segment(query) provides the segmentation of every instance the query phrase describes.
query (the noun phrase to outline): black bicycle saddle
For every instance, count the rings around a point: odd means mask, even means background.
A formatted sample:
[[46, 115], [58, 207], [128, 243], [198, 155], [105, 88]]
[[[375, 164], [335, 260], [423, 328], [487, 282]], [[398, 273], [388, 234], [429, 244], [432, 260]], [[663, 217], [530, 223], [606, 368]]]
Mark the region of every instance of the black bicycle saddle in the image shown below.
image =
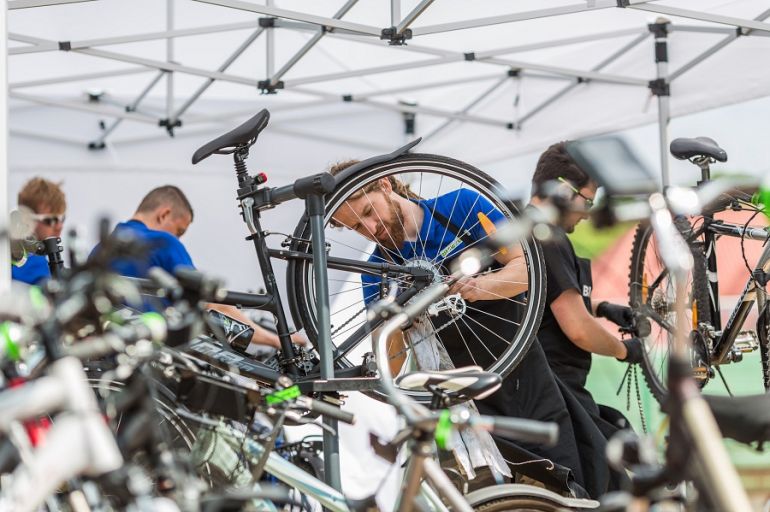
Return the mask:
[[267, 125], [270, 117], [268, 109], [264, 109], [236, 128], [228, 132], [205, 144], [196, 150], [192, 158], [192, 162], [194, 165], [213, 154], [231, 154], [236, 148], [244, 146], [251, 146], [256, 140], [259, 134]]
[[502, 378], [496, 373], [482, 371], [478, 365], [460, 368], [438, 371], [417, 371], [406, 374], [396, 379], [395, 383], [402, 389], [420, 391], [430, 391], [434, 388], [442, 389], [451, 400], [468, 400], [485, 398], [501, 387]]
[[770, 394], [736, 397], [714, 396], [704, 395], [724, 436], [729, 437], [743, 443], [762, 442], [770, 441]]
[[721, 148], [717, 144], [713, 139], [706, 137], [698, 137], [694, 138], [678, 138], [673, 140], [670, 145], [670, 151], [672, 155], [681, 160], [699, 157], [707, 156], [721, 162], [727, 161], [727, 153]]

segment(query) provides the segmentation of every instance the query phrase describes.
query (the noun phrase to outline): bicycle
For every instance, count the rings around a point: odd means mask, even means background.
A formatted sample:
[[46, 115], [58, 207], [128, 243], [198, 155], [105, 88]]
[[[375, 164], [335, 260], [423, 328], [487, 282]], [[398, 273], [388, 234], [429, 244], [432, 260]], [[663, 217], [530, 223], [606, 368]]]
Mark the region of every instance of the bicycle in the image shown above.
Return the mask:
[[[214, 154], [232, 154], [238, 182], [238, 202], [258, 257], [266, 293], [256, 295], [231, 293], [219, 301], [234, 305], [268, 310], [275, 316], [282, 349], [279, 355], [268, 364], [242, 360], [246, 375], [270, 386], [283, 373], [290, 375], [305, 392], [326, 392], [356, 390], [367, 392], [382, 400], [371, 357], [362, 343], [378, 325], [365, 321], [367, 308], [358, 276], [366, 274], [398, 282], [401, 289], [396, 302], [404, 304], [418, 296], [431, 283], [446, 276], [441, 260], [417, 257], [409, 259], [395, 257], [393, 261], [368, 262], [373, 251], [335, 231], [330, 218], [350, 197], [382, 178], [396, 178], [403, 183], [414, 183], [420, 197], [434, 197], [454, 191], [471, 191], [487, 201], [507, 218], [518, 216], [518, 209], [509, 201], [499, 185], [483, 172], [465, 163], [439, 156], [408, 153], [419, 139], [389, 154], [370, 158], [350, 167], [335, 177], [322, 173], [300, 179], [290, 185], [274, 188], [264, 186], [265, 174], [249, 176], [245, 163], [249, 150], [269, 121], [269, 111], [263, 110], [240, 126], [199, 148], [192, 157], [193, 165]], [[527, 293], [512, 300], [517, 315], [510, 319], [515, 331], [507, 340], [478, 322], [475, 344], [484, 345], [482, 337], [498, 337], [497, 349], [487, 351], [484, 367], [505, 377], [514, 368], [534, 338], [545, 301], [541, 251], [531, 238], [521, 240], [527, 272]], [[296, 198], [304, 199], [306, 212], [291, 235], [286, 235], [281, 249], [268, 249], [266, 239], [271, 233], [264, 231], [260, 223], [260, 212]], [[296, 327], [303, 330], [319, 353], [320, 359], [291, 345], [287, 320], [271, 262], [272, 258], [287, 260], [287, 288], [290, 313]], [[435, 335], [453, 322], [466, 321], [456, 314], [454, 320], [430, 328]], [[459, 228], [466, 231], [480, 223], [481, 219], [466, 219]], [[410, 392], [418, 401], [429, 402], [430, 395], [424, 392]], [[333, 363], [336, 380], [328, 381], [330, 367], [323, 373], [324, 365]], [[217, 359], [214, 348], [206, 346], [207, 357]], [[447, 227], [443, 234], [448, 238], [454, 236]], [[330, 284], [340, 286], [339, 290], [329, 291]], [[382, 296], [387, 292], [382, 286], [377, 295]], [[475, 357], [469, 346], [466, 355]], [[434, 222], [432, 214], [427, 222]]]
[[[687, 318], [692, 327], [690, 334], [691, 345], [690, 353], [694, 377], [701, 389], [718, 373], [728, 392], [733, 394], [719, 366], [741, 361], [745, 354], [760, 351], [762, 381], [765, 391], [770, 390], [770, 343], [768, 339], [768, 311], [766, 286], [770, 269], [770, 248], [767, 244], [770, 234], [764, 226], [751, 224], [763, 208], [752, 201], [752, 192], [733, 190], [727, 192], [697, 215], [680, 215], [675, 219], [676, 225], [685, 238], [694, 261], [688, 284]], [[666, 398], [666, 363], [670, 354], [672, 327], [676, 321], [673, 309], [673, 287], [670, 275], [660, 256], [660, 248], [649, 224], [641, 224], [636, 230], [631, 257], [630, 272], [629, 303], [639, 316], [648, 320], [651, 327], [649, 335], [643, 338], [647, 352], [642, 365], [643, 375], [654, 397], [661, 402]], [[727, 239], [739, 240], [743, 260], [734, 264], [746, 267], [749, 276], [741, 294], [727, 321], [723, 324], [717, 261], [722, 251], [718, 249], [728, 243]], [[702, 190], [711, 183], [710, 165], [716, 161], [725, 162], [728, 154], [711, 139], [701, 137], [694, 139], [677, 139], [671, 142], [671, 152], [676, 158], [689, 160], [701, 169], [702, 175], [694, 190]], [[744, 244], [746, 239], [762, 242], [765, 246], [755, 265], [751, 267], [745, 255]], [[747, 329], [745, 325], [755, 302], [759, 316], [755, 329]], [[732, 250], [737, 252], [738, 248], [733, 244]]]
[[[672, 187], [662, 193], [657, 190], [651, 175], [621, 140], [615, 137], [602, 137], [595, 140], [571, 141], [567, 149], [579, 165], [600, 185], [605, 186], [608, 199], [601, 208], [605, 220], [637, 220], [647, 218], [656, 238], [660, 240], [659, 255], [666, 275], [672, 281], [672, 323], [666, 326], [670, 333], [668, 365], [666, 374], [669, 393], [665, 407], [671, 418], [665, 465], [656, 465], [654, 449], [646, 451], [631, 432], [622, 432], [610, 441], [607, 452], [609, 461], [618, 469], [633, 469], [633, 497], [646, 499], [646, 504], [630, 499], [614, 501], [610, 495], [605, 503], [605, 510], [612, 511], [669, 509], [660, 500], [657, 491], [666, 484], [675, 484], [691, 478], [702, 498], [698, 501], [696, 510], [746, 511], [752, 508], [724, 445], [717, 424], [704, 396], [699, 393], [692, 371], [691, 325], [685, 311], [692, 305], [691, 276], [697, 267], [690, 240], [677, 219], [685, 215], [695, 215], [712, 210], [708, 206], [728, 189], [723, 183], [714, 183], [696, 191]], [[719, 157], [716, 146], [696, 140], [679, 141], [673, 153], [686, 157], [698, 156]], [[719, 415], [722, 422], [735, 424], [742, 402], [734, 401], [731, 407], [724, 407]], [[634, 192], [623, 202], [616, 201], [624, 190]], [[626, 185], [636, 179], [642, 187], [636, 191]], [[618, 176], [617, 168], [624, 168], [631, 176]], [[664, 496], [667, 505], [678, 505]], [[770, 430], [765, 418], [764, 430]]]

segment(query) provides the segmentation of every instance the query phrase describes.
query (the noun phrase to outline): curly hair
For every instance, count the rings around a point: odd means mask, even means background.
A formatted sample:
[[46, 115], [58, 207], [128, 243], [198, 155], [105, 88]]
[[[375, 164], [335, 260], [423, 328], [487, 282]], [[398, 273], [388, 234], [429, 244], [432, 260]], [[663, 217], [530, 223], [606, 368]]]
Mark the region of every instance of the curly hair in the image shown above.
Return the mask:
[[67, 205], [65, 195], [61, 187], [62, 182], [56, 183], [40, 177], [34, 177], [27, 182], [18, 194], [18, 202], [19, 206], [24, 206], [36, 213], [42, 213], [41, 210], [47, 207], [53, 213], [65, 213]]
[[[411, 190], [410, 186], [394, 176], [388, 176], [387, 178], [394, 192], [399, 195], [405, 198], [415, 200], [422, 200], [420, 196]], [[346, 200], [355, 200], [366, 194], [381, 190], [383, 189], [380, 180], [376, 180], [353, 192]], [[334, 176], [340, 173], [347, 168], [360, 162], [359, 160], [349, 160], [336, 163], [330, 167], [328, 172]], [[343, 227], [343, 225], [331, 218], [330, 224], [335, 227]]]

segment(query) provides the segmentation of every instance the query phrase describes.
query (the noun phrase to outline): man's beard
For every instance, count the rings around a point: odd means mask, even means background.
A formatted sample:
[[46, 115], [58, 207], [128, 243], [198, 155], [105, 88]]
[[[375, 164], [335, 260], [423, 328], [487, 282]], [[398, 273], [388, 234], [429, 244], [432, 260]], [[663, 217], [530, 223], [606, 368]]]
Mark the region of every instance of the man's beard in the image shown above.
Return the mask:
[[385, 228], [385, 232], [377, 238], [377, 243], [388, 249], [394, 250], [400, 252], [405, 241], [406, 236], [405, 232], [403, 211], [400, 204], [396, 203], [389, 199], [389, 219], [383, 222]]

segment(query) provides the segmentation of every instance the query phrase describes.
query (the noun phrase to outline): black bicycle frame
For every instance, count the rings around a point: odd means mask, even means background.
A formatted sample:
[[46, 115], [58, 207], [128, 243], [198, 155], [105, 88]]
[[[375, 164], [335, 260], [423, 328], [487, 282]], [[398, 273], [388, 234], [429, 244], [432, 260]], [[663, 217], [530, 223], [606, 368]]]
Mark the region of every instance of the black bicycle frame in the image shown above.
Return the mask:
[[721, 311], [719, 300], [717, 276], [716, 243], [717, 237], [724, 236], [736, 238], [747, 238], [751, 240], [767, 241], [770, 237], [769, 233], [763, 229], [721, 222], [713, 220], [713, 214], [704, 215], [704, 236], [707, 259], [708, 278], [710, 289], [712, 324], [717, 332], [722, 331], [716, 341], [712, 354], [712, 361], [715, 365], [727, 362], [728, 355], [750, 311], [757, 299], [757, 295], [765, 291], [758, 289], [754, 274], [760, 272], [770, 272], [770, 244], [765, 245], [763, 252], [745, 286], [738, 302], [723, 330], [721, 326]]

